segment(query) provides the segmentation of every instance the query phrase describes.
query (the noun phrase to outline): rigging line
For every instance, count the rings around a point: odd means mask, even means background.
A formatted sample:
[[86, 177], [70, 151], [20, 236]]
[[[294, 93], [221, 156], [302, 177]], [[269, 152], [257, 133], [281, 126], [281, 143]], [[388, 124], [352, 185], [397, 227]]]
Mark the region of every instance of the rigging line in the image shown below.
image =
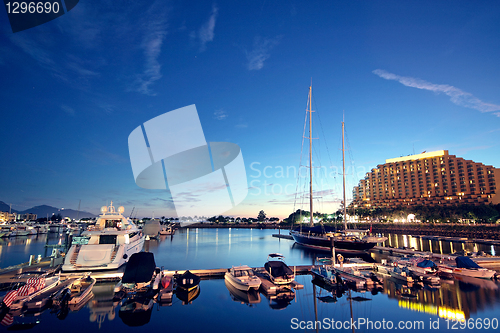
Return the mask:
[[307, 107], [309, 104], [309, 98], [307, 99], [304, 125], [302, 138], [301, 153], [300, 152], [299, 166], [298, 173], [296, 179], [296, 188], [294, 201], [293, 212], [295, 212], [296, 203], [297, 199], [297, 195], [299, 184], [300, 174], [301, 170], [300, 168], [302, 165], [303, 152], [305, 135], [306, 131], [307, 119], [308, 114]]
[[[347, 144], [348, 154], [349, 152], [350, 163], [352, 170], [351, 178], [352, 182], [352, 186], [356, 186], [358, 184], [356, 184], [358, 180], [356, 174], [356, 168], [353, 156], [352, 150], [350, 146], [350, 141], [349, 141], [346, 133], [344, 133], [347, 138], [345, 140]], [[351, 192], [351, 197], [352, 195], [352, 190]]]
[[[327, 142], [324, 132], [321, 119], [320, 113], [317, 107], [316, 108], [316, 112], [318, 117], [319, 125], [320, 123], [320, 128], [322, 135], [325, 140], [325, 144], [327, 152], [328, 157], [329, 159], [330, 165], [333, 165]], [[315, 105], [317, 105], [314, 95], [313, 98]]]

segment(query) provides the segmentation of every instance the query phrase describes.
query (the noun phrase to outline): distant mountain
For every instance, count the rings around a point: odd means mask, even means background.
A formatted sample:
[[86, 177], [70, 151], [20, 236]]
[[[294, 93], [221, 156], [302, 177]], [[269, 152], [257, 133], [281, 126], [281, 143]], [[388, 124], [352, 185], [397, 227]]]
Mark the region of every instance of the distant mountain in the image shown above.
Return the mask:
[[[39, 205], [41, 206], [36, 206], [29, 209], [23, 211], [19, 211], [14, 209], [11, 210], [12, 213], [22, 214], [26, 214], [30, 213], [33, 214], [37, 214], [38, 218], [48, 217], [50, 218], [53, 214], [56, 215], [60, 214], [63, 218], [68, 217], [72, 219], [81, 218], [93, 218], [97, 216], [91, 213], [82, 211], [78, 212], [77, 210], [69, 209], [61, 209], [54, 207], [46, 205]], [[0, 201], [0, 212], [9, 212], [10, 206], [2, 201]]]
[[17, 212], [17, 211], [13, 209], [11, 211], [10, 209], [10, 205], [7, 204], [2, 201], [0, 201], [0, 212], [9, 212], [9, 209], [12, 213]]
[[37, 214], [38, 218], [48, 217], [50, 218], [53, 214], [56, 215], [60, 214], [63, 218], [68, 217], [72, 219], [89, 217], [90, 218], [96, 217], [96, 215], [88, 212], [81, 211], [79, 212], [75, 210], [69, 209], [61, 209], [54, 207], [46, 205], [42, 205], [40, 206], [36, 206], [26, 210], [19, 212], [19, 214], [28, 214], [26, 213]]

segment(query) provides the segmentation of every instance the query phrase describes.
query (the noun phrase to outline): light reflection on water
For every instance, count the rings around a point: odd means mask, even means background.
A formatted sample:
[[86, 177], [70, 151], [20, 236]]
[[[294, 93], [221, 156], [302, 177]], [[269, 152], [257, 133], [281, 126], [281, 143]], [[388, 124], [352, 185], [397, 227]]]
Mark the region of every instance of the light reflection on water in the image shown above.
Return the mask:
[[[352, 291], [350, 301], [347, 293], [337, 294], [312, 284], [310, 275], [296, 277], [305, 288], [277, 300], [263, 294], [259, 295], [260, 302], [250, 296], [231, 294], [223, 279], [203, 280], [200, 284], [200, 294], [186, 305], [174, 295], [172, 304], [168, 306], [153, 305], [150, 311], [136, 323], [145, 329], [178, 332], [212, 332], [231, 331], [248, 332], [293, 331], [292, 319], [297, 317], [296, 322], [319, 321], [351, 321], [351, 310], [355, 321], [364, 318], [374, 321], [391, 321], [397, 324], [400, 320], [423, 321], [428, 329], [431, 321], [440, 320], [440, 331], [448, 331], [445, 318], [491, 318], [500, 314], [500, 293], [497, 282], [476, 279], [443, 281], [439, 288], [422, 287], [408, 288], [387, 277], [383, 277], [383, 290], [377, 293]], [[289, 266], [313, 264], [314, 258], [326, 255], [295, 246], [293, 241], [271, 237], [278, 230], [242, 229], [179, 229], [174, 236], [162, 236], [159, 241], [150, 240], [146, 247], [155, 254], [156, 264], [170, 270], [216, 268], [228, 268], [234, 265], [245, 264], [254, 267], [262, 267], [269, 253], [276, 252], [283, 253]], [[40, 321], [30, 330], [43, 332], [50, 330], [76, 333], [93, 331], [108, 332], [138, 330], [120, 316], [120, 303], [113, 300], [113, 283], [101, 283], [94, 288], [94, 298], [78, 311], [70, 311], [64, 319], [60, 319], [48, 310], [34, 316], [15, 318], [16, 322]], [[29, 243], [22, 239], [1, 240], [0, 263], [2, 267], [28, 260], [25, 247], [29, 247], [29, 254], [43, 254], [46, 239], [43, 235], [37, 238], [33, 235]], [[470, 251], [474, 250], [473, 244], [430, 241], [403, 235], [390, 235], [389, 240], [394, 245], [430, 249], [440, 252], [462, 247]], [[377, 260], [381, 254], [373, 253], [370, 258]], [[368, 332], [366, 328], [358, 328], [355, 332]], [[50, 243], [56, 243], [58, 239], [50, 239]], [[6, 331], [6, 327], [0, 326], [0, 331]]]

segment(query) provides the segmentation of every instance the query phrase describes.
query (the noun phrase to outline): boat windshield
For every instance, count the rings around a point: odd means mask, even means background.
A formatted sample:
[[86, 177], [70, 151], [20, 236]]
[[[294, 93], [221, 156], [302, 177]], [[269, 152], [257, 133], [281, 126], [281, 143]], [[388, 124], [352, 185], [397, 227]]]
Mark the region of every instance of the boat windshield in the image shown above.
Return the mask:
[[121, 220], [119, 219], [107, 219], [105, 222], [105, 228], [116, 228], [120, 226]]
[[99, 242], [99, 244], [116, 244], [117, 235], [100, 235]]
[[254, 274], [252, 270], [235, 270], [234, 273], [235, 277], [252, 276], [254, 276]]
[[86, 236], [75, 236], [72, 241], [72, 245], [87, 245], [90, 239], [90, 237]]

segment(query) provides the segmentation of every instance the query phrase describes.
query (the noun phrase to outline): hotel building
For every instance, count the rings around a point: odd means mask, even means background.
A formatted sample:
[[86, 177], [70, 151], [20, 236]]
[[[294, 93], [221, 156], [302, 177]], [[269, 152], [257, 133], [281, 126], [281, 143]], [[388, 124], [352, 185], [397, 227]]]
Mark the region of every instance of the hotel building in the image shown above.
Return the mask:
[[379, 165], [366, 175], [353, 190], [353, 201], [350, 207], [361, 208], [384, 208], [402, 206], [430, 205], [449, 206], [460, 204], [471, 204], [475, 205], [492, 203], [493, 204], [500, 204], [500, 195], [497, 190], [500, 179], [500, 169], [461, 158], [454, 155], [449, 155], [447, 150], [441, 150], [397, 158], [387, 159], [385, 164]]

